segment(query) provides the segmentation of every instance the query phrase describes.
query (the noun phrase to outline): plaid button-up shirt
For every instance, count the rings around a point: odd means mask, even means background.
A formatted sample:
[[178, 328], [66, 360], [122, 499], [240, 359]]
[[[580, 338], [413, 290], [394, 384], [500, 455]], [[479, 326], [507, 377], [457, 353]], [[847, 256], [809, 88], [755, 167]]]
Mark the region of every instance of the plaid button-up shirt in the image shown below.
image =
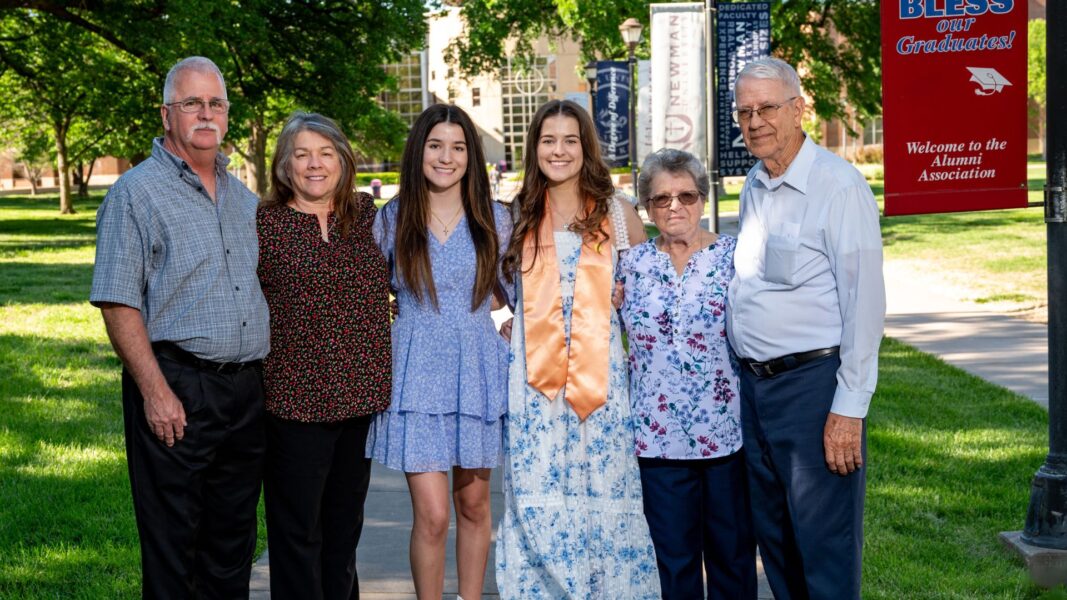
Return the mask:
[[264, 358], [269, 351], [269, 312], [257, 278], [258, 246], [255, 220], [258, 198], [225, 170], [228, 159], [219, 153], [216, 163], [216, 203], [208, 196], [200, 180], [188, 164], [165, 149], [159, 137], [154, 141], [152, 156], [125, 174], [112, 186], [97, 212], [97, 249], [90, 299], [91, 303], [116, 303], [140, 309], [151, 341], [169, 341], [204, 359], [221, 362], [241, 362]]

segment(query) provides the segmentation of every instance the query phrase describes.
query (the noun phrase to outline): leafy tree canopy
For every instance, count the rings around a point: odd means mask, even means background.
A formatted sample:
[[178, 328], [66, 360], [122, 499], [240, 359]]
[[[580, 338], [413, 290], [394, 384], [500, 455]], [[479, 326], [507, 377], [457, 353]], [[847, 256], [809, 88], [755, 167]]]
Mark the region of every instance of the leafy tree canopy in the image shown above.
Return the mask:
[[1028, 30], [1028, 96], [1041, 106], [1045, 106], [1046, 100], [1046, 21], [1042, 19], [1034, 19], [1029, 21]]
[[[821, 118], [843, 117], [848, 106], [862, 116], [877, 115], [881, 112], [880, 35], [879, 7], [875, 0], [778, 0], [772, 2], [772, 52], [799, 67], [804, 87], [814, 97], [814, 109]], [[627, 54], [617, 27], [627, 18], [635, 17], [645, 25], [645, 40], [649, 21], [649, 2], [628, 0], [464, 0], [460, 10], [468, 29], [466, 35], [455, 40], [449, 48], [447, 57], [469, 76], [487, 73], [504, 66], [510, 49], [513, 61], [527, 62], [533, 57], [533, 42], [543, 35], [571, 37], [582, 41], [583, 60], [621, 58]], [[644, 40], [637, 50], [639, 55], [648, 56], [648, 42]]]

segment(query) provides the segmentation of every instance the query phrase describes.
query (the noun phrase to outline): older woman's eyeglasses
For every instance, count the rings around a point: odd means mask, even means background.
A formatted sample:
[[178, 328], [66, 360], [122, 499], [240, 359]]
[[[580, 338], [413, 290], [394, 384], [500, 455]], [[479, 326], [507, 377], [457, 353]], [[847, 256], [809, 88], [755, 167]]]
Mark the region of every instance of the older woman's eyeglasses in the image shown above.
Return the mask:
[[198, 113], [202, 111], [206, 105], [213, 114], [226, 114], [231, 104], [226, 99], [218, 98], [212, 98], [206, 102], [199, 98], [191, 97], [176, 102], [166, 103], [167, 106], [177, 106], [182, 113]]
[[666, 194], [661, 194], [653, 196], [648, 199], [649, 204], [657, 208], [668, 208], [676, 197], [680, 203], [684, 205], [693, 205], [701, 200], [701, 195], [696, 191], [685, 191], [676, 195]]
[[740, 124], [749, 122], [754, 114], [758, 115], [762, 120], [770, 120], [775, 118], [780, 108], [798, 97], [794, 96], [780, 103], [774, 104], [768, 104], [752, 109], [750, 108], [733, 110], [732, 115], [734, 122]]

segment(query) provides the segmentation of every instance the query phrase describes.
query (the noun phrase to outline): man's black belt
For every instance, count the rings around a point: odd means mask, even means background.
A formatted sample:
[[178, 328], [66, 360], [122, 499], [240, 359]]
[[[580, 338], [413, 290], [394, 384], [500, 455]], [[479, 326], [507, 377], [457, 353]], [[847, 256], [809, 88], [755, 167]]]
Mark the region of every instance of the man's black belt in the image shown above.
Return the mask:
[[215, 372], [223, 374], [232, 374], [250, 368], [259, 368], [263, 361], [257, 360], [242, 362], [217, 362], [203, 359], [181, 348], [172, 342], [166, 341], [152, 342], [153, 350], [157, 356], [201, 370]]
[[827, 356], [837, 354], [840, 346], [833, 347], [820, 349], [787, 355], [762, 362], [755, 361], [748, 359], [741, 359], [741, 364], [757, 376], [762, 378], [771, 377], [789, 371], [814, 360]]

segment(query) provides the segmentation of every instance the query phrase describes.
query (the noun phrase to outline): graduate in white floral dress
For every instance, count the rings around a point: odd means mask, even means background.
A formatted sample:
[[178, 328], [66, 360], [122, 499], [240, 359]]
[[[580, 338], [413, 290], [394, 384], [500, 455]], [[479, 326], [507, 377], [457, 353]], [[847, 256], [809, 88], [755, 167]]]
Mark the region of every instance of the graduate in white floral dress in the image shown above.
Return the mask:
[[618, 318], [610, 302], [618, 252], [646, 238], [634, 209], [616, 199], [608, 170], [601, 159], [592, 121], [584, 110], [570, 101], [551, 101], [538, 110], [527, 134], [524, 183], [516, 199], [516, 225], [502, 266], [514, 282], [515, 315], [512, 334], [504, 470], [505, 511], [497, 538], [496, 575], [501, 599], [659, 599], [660, 590], [652, 542], [642, 509], [641, 483], [634, 453], [626, 367]]

